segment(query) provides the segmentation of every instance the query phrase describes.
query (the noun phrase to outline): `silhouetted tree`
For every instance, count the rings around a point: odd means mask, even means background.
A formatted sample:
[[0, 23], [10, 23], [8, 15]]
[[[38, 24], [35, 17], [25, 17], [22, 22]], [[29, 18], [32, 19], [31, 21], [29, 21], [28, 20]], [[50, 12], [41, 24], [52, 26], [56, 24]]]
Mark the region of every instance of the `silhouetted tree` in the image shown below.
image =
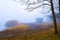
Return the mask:
[[9, 20], [11, 21], [7, 21], [5, 24], [6, 29], [7, 28], [11, 28], [17, 25], [19, 25], [19, 22], [16, 20]]
[[[47, 14], [49, 12], [52, 11], [52, 15], [53, 15], [54, 26], [56, 35], [58, 33], [58, 30], [57, 30], [56, 16], [54, 11], [54, 5], [53, 5], [53, 1], [57, 1], [57, 0], [36, 0], [35, 1], [34, 0], [31, 2], [31, 0], [27, 0], [27, 1], [25, 1], [25, 3], [23, 3], [23, 4], [27, 5], [27, 8], [26, 8], [28, 11], [33, 11], [35, 9], [39, 8], [40, 7], [45, 5], [47, 5], [51, 7], [51, 9], [49, 11], [47, 11]], [[19, 2], [24, 2], [24, 1], [19, 0]], [[46, 1], [48, 1], [49, 3], [46, 3]], [[59, 5], [59, 10], [60, 10], [60, 5]], [[59, 1], [59, 4], [60, 4], [60, 1]], [[49, 4], [50, 3], [50, 4]], [[44, 7], [43, 8], [44, 8]], [[44, 10], [44, 9], [43, 10]]]
[[39, 23], [43, 22], [43, 18], [36, 18], [36, 22]]
[[54, 22], [55, 34], [59, 33], [58, 32], [57, 27], [56, 16], [54, 11], [53, 2], [54, 1], [50, 0], [51, 6], [52, 13]]

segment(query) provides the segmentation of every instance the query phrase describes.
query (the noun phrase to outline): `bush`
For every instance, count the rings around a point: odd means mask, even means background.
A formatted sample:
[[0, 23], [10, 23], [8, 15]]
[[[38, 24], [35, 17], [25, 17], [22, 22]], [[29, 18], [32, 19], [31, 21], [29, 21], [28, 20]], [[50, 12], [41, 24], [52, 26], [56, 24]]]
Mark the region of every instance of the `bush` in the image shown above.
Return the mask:
[[9, 20], [11, 21], [7, 21], [5, 25], [6, 28], [11, 28], [17, 25], [19, 25], [19, 22], [16, 20]]

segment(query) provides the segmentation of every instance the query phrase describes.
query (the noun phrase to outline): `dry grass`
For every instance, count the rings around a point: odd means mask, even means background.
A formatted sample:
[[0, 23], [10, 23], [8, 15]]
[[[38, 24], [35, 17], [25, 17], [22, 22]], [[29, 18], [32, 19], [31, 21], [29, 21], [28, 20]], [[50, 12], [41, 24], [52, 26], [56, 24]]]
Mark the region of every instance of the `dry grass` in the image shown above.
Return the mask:
[[18, 29], [25, 30], [29, 29], [29, 26], [27, 25], [21, 24], [23, 25], [17, 25], [11, 28], [7, 28], [6, 30], [17, 30]]
[[[1, 37], [0, 35], [0, 40], [60, 40], [60, 32], [60, 27], [58, 27], [59, 33], [59, 34], [55, 35], [57, 34], [54, 34], [54, 28], [48, 28], [50, 29], [39, 31], [41, 30], [36, 30], [32, 31], [32, 30], [25, 31], [21, 33], [18, 33], [19, 31], [13, 36], [9, 36]], [[12, 31], [13, 33], [14, 35], [14, 31]], [[11, 31], [10, 34], [12, 34]], [[59, 24], [57, 25], [60, 26]]]

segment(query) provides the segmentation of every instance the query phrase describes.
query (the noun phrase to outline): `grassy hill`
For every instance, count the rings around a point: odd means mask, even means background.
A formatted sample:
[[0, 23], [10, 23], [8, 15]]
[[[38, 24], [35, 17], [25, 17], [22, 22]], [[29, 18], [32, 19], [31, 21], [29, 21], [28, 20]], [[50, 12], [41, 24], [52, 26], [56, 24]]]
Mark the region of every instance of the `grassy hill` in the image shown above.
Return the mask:
[[[15, 30], [12, 30], [13, 29], [9, 30], [8, 29], [4, 31], [2, 31], [0, 32], [0, 40], [60, 40], [60, 27], [59, 26], [60, 26], [60, 23], [58, 23], [58, 31], [59, 31], [59, 33], [56, 35], [56, 34], [54, 34], [54, 28], [50, 26], [54, 26], [50, 23], [49, 24], [46, 23], [41, 25], [40, 25], [42, 27], [44, 26], [44, 27], [48, 27], [48, 28], [45, 28], [45, 29], [43, 28], [42, 29], [37, 27], [36, 29], [33, 30], [27, 29], [27, 30], [21, 30], [21, 29], [17, 29], [17, 30], [15, 29]], [[47, 25], [49, 25], [47, 26]], [[49, 26], [49, 27], [48, 27]]]

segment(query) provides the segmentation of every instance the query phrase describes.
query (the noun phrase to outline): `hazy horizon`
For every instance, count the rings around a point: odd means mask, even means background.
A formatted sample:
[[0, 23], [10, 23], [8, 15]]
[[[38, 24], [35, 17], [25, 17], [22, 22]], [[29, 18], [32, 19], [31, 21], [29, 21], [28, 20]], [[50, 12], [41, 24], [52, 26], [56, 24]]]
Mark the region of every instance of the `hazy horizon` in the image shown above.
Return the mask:
[[[31, 12], [28, 12], [22, 8], [24, 8], [24, 6], [20, 6], [18, 3], [14, 2], [11, 0], [0, 0], [0, 30], [6, 29], [5, 28], [5, 26], [4, 26], [7, 21], [12, 20], [16, 20], [20, 22], [21, 23], [32, 23], [36, 22], [36, 18], [43, 18], [43, 22], [47, 22], [51, 19], [48, 18], [48, 16], [45, 16], [43, 13], [42, 15], [43, 11], [42, 13], [42, 8], [41, 7]], [[47, 15], [49, 15], [52, 13], [50, 12], [51, 13]], [[47, 21], [47, 19], [48, 19], [48, 20]]]

